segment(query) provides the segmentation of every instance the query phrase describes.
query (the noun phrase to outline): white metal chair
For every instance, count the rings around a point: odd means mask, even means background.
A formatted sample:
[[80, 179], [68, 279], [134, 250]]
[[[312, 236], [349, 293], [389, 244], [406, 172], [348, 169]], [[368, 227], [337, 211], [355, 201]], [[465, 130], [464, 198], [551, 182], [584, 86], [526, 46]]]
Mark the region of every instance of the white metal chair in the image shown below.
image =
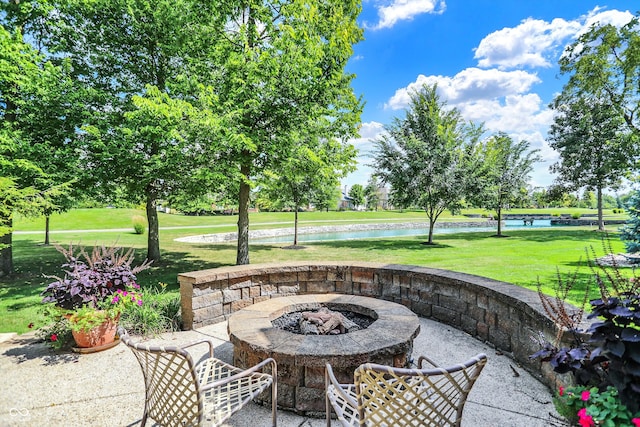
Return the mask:
[[[148, 418], [163, 426], [186, 426], [219, 425], [261, 393], [271, 386], [272, 400], [272, 426], [277, 426], [277, 368], [275, 360], [269, 358], [246, 370], [240, 369], [215, 358], [213, 352], [213, 342], [206, 340], [198, 341], [182, 346], [151, 346], [133, 342], [127, 333], [122, 327], [118, 331], [121, 340], [131, 349], [141, 366], [145, 383], [145, 406], [141, 426], [145, 425]], [[207, 344], [209, 348], [209, 356], [197, 364], [185, 349], [199, 344]], [[271, 373], [262, 372], [269, 364]]]
[[[325, 385], [326, 389], [326, 420], [329, 427], [332, 407], [343, 426], [460, 426], [463, 408], [469, 392], [487, 362], [487, 356], [481, 353], [461, 364], [439, 369], [430, 359], [423, 356], [418, 359], [418, 369], [406, 369], [368, 363], [358, 367], [354, 373], [354, 384], [340, 384], [336, 379], [330, 364], [326, 365]], [[431, 368], [422, 368], [424, 363], [431, 364]]]

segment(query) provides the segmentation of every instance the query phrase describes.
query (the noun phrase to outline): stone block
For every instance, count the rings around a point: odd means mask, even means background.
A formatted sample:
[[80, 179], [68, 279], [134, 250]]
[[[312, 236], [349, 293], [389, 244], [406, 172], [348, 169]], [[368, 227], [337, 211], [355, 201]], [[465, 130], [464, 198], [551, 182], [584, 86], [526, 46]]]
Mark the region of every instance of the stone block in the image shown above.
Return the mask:
[[372, 283], [360, 283], [360, 295], [367, 296], [376, 297], [380, 296], [380, 289], [379, 284], [371, 282]]
[[370, 284], [374, 283], [374, 271], [370, 269], [353, 268], [351, 272], [351, 279], [353, 282]]
[[465, 332], [473, 336], [477, 336], [477, 327], [478, 321], [472, 317], [464, 314], [461, 317], [460, 329]]
[[349, 281], [336, 281], [335, 284], [335, 292], [345, 294], [353, 294], [354, 292], [353, 287], [353, 283]]
[[324, 388], [320, 388], [298, 387], [296, 391], [296, 402], [295, 409], [299, 411], [310, 412], [324, 412], [325, 408], [325, 399]]
[[247, 288], [253, 285], [253, 283], [251, 279], [251, 277], [239, 277], [237, 278], [229, 279], [229, 283], [228, 288], [231, 289]]
[[250, 300], [242, 299], [244, 300], [232, 301], [230, 307], [231, 307], [231, 311], [232, 313], [242, 309], [251, 305], [254, 303], [253, 300], [249, 299]]
[[298, 273], [299, 281], [314, 282], [319, 282], [328, 280], [327, 277], [328, 275], [326, 270], [316, 270], [312, 271], [303, 271]]
[[337, 266], [334, 268], [327, 270], [327, 280], [339, 282], [337, 281], [351, 281], [351, 272], [348, 267], [341, 266]]
[[280, 284], [287, 283], [298, 282], [298, 271], [287, 271], [285, 272], [278, 272], [269, 274], [269, 284]]
[[223, 303], [223, 295], [221, 291], [217, 290], [216, 291], [199, 297], [194, 297], [192, 301], [192, 308], [195, 310], [206, 307]]
[[335, 282], [324, 281], [320, 282], [311, 281], [306, 283], [306, 293], [330, 293], [335, 292]]
[[223, 301], [225, 304], [228, 303], [235, 301], [240, 300], [242, 296], [241, 294], [241, 290], [237, 289], [233, 290], [229, 289], [223, 289], [222, 292], [223, 297]]
[[325, 384], [325, 367], [305, 367], [304, 380], [304, 386], [314, 388], [324, 388]]
[[423, 317], [430, 318], [432, 315], [432, 305], [428, 303], [420, 301], [412, 301], [411, 308], [412, 311], [418, 315]]
[[467, 303], [459, 298], [457, 297], [453, 297], [445, 295], [439, 295], [439, 304], [440, 306], [459, 313], [465, 313], [467, 310]]
[[421, 293], [433, 293], [433, 282], [429, 276], [421, 274], [416, 274], [411, 277], [411, 287]]
[[278, 286], [271, 284], [265, 284], [261, 286], [261, 295], [274, 295], [278, 294]]
[[480, 322], [478, 322], [476, 326], [477, 336], [477, 337], [483, 341], [484, 341], [488, 340], [489, 336], [489, 327], [486, 323]]
[[257, 297], [261, 295], [261, 287], [259, 286], [251, 286], [249, 289], [249, 297], [252, 298], [253, 298]]
[[440, 306], [432, 306], [432, 316], [439, 321], [446, 324], [456, 327], [460, 326], [460, 313]]

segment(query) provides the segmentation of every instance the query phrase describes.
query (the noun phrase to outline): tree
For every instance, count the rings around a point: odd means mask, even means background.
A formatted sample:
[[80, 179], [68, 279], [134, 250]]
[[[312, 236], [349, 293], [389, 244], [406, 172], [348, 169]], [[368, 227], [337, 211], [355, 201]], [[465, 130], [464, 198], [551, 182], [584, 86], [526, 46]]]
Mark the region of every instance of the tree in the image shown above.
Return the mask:
[[421, 90], [412, 94], [410, 104], [405, 116], [402, 120], [396, 118], [391, 126], [387, 127], [386, 134], [375, 141], [374, 167], [382, 182], [391, 184], [391, 199], [394, 204], [401, 207], [417, 206], [424, 209], [429, 219], [429, 229], [428, 244], [433, 244], [433, 230], [438, 217], [447, 209], [456, 213], [461, 207], [465, 196], [467, 185], [466, 175], [468, 162], [467, 155], [473, 151], [472, 146], [476, 144], [482, 130], [465, 122], [457, 108], [447, 108], [445, 103], [440, 101], [435, 86], [424, 86]]
[[630, 155], [634, 150], [632, 134], [628, 130], [623, 119], [608, 101], [585, 97], [573, 98], [565, 103], [560, 96], [553, 104], [556, 114], [549, 132], [549, 145], [560, 153], [560, 161], [551, 166], [551, 171], [558, 173], [557, 182], [573, 190], [586, 188], [585, 195], [591, 190], [596, 190], [596, 202], [598, 213], [598, 229], [604, 232], [603, 209], [603, 189], [609, 188], [616, 189], [620, 185], [624, 175], [632, 169], [635, 162], [634, 156]]
[[624, 241], [625, 247], [627, 253], [635, 253], [640, 252], [640, 191], [636, 190], [632, 192], [632, 193], [626, 205], [626, 210], [630, 218], [622, 228], [620, 234], [620, 238]]
[[356, 209], [360, 206], [365, 202], [365, 196], [364, 187], [360, 184], [354, 184], [350, 189], [348, 195], [352, 200], [353, 208]]
[[337, 188], [340, 179], [350, 172], [354, 170], [356, 152], [353, 146], [341, 144], [337, 141], [325, 140], [320, 139], [315, 141], [301, 141], [292, 154], [286, 161], [282, 162], [278, 171], [265, 171], [266, 192], [271, 199], [276, 199], [285, 204], [290, 202], [294, 211], [294, 233], [293, 248], [298, 246], [298, 212], [303, 205], [308, 204], [312, 201], [316, 192], [328, 188]]
[[249, 222], [248, 211], [250, 190], [264, 170], [278, 171], [297, 142], [290, 137], [293, 132], [302, 133], [309, 123], [319, 122], [324, 130], [315, 135], [328, 140], [337, 139], [343, 142], [356, 134], [362, 103], [355, 97], [351, 85], [352, 75], [345, 72], [345, 66], [353, 52], [352, 45], [362, 40], [362, 30], [357, 26], [356, 19], [360, 11], [360, 2], [353, 0], [332, 0], [300, 2], [292, 0], [235, 0], [216, 5], [216, 13], [219, 18], [213, 35], [217, 52], [212, 60], [211, 79], [206, 83], [215, 89], [218, 96], [217, 106], [226, 115], [227, 138], [239, 142], [239, 147], [228, 152], [225, 158], [233, 164], [235, 172], [229, 178], [238, 184], [238, 231], [237, 264], [249, 264]]
[[499, 133], [487, 139], [482, 146], [481, 164], [485, 165], [481, 173], [482, 178], [476, 192], [469, 194], [470, 200], [481, 207], [495, 211], [497, 215], [497, 232], [496, 237], [502, 237], [502, 210], [507, 208], [518, 199], [522, 188], [526, 187], [534, 163], [540, 160], [537, 150], [529, 151], [529, 143], [525, 141], [514, 142], [511, 137], [504, 133]]
[[74, 114], [68, 106], [73, 91], [67, 90], [68, 76], [61, 67], [56, 67], [30, 45], [24, 42], [21, 30], [25, 20], [16, 18], [9, 7], [15, 3], [2, 4], [3, 13], [0, 22], [0, 68], [2, 76], [0, 80], [0, 176], [4, 177], [0, 214], [0, 223], [4, 229], [0, 239], [0, 274], [10, 274], [13, 270], [12, 235], [11, 230], [13, 212], [17, 210], [33, 215], [62, 208], [62, 195], [69, 193], [70, 174], [75, 164], [70, 158], [74, 157], [72, 146], [69, 142], [68, 133]]
[[59, 0], [50, 18], [48, 50], [71, 63], [75, 78], [87, 89], [86, 108], [90, 114], [83, 123], [81, 137], [85, 166], [90, 171], [81, 184], [96, 187], [104, 196], [124, 188], [128, 201], [145, 202], [148, 225], [147, 259], [160, 261], [159, 228], [156, 204], [160, 197], [183, 192], [196, 197], [207, 192], [207, 188], [216, 177], [215, 169], [205, 173], [205, 167], [220, 166], [218, 145], [222, 136], [217, 117], [208, 107], [213, 93], [192, 74], [203, 61], [210, 65], [213, 45], [201, 42], [211, 31], [217, 15], [215, 6], [189, 0], [166, 1], [130, 0]]
[[375, 176], [371, 176], [364, 190], [364, 194], [365, 198], [366, 206], [369, 211], [374, 209], [377, 211], [380, 198], [379, 195], [379, 186], [377, 178]]
[[607, 100], [612, 109], [622, 118], [636, 137], [640, 137], [640, 119], [638, 115], [640, 108], [640, 24], [637, 15], [627, 24], [619, 28], [612, 25], [595, 25], [587, 32], [581, 35], [565, 52], [560, 61], [561, 73], [571, 75], [559, 98], [568, 104], [569, 100], [587, 96], [597, 100]]

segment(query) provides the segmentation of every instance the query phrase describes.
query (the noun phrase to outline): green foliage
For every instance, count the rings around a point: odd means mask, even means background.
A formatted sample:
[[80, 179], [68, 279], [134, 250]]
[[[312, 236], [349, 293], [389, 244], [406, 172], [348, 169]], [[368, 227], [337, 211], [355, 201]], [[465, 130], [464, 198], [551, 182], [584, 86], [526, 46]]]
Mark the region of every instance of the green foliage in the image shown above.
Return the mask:
[[581, 213], [577, 212], [575, 213], [574, 213], [570, 216], [574, 219], [580, 219], [581, 217]]
[[619, 28], [611, 24], [603, 25], [594, 25], [590, 30], [583, 34], [565, 51], [560, 60], [561, 73], [570, 75], [568, 83], [564, 86], [560, 97], [565, 103], [586, 96], [593, 100], [606, 100], [617, 112], [637, 138], [640, 134], [640, 126], [637, 112], [640, 107], [640, 23], [637, 16], [627, 24]]
[[139, 215], [136, 215], [132, 217], [132, 221], [135, 234], [144, 234], [146, 227], [147, 223], [145, 218], [144, 217]]
[[140, 306], [134, 306], [123, 312], [119, 322], [128, 332], [146, 336], [153, 335], [169, 331], [179, 331], [181, 327], [180, 306], [180, 296], [176, 293], [169, 293], [165, 290], [167, 285], [162, 283], [155, 287], [149, 287], [144, 290], [144, 304]]
[[352, 200], [353, 204], [353, 208], [356, 209], [360, 206], [365, 202], [365, 196], [364, 187], [360, 184], [354, 184], [350, 189], [348, 195]]
[[[585, 419], [591, 419], [594, 425], [610, 427], [631, 426], [634, 415], [627, 407], [620, 402], [616, 388], [609, 387], [600, 392], [597, 387], [588, 388], [583, 386], [576, 386], [574, 387], [561, 387], [553, 399], [554, 405], [559, 414], [569, 421], [574, 425], [578, 423], [580, 418]], [[640, 421], [640, 413], [638, 413], [633, 425]], [[585, 424], [579, 425], [589, 425], [585, 420]], [[582, 408], [587, 410], [581, 412]]]
[[474, 158], [474, 181], [472, 185], [473, 191], [469, 192], [468, 197], [473, 203], [486, 209], [497, 212], [498, 228], [497, 236], [501, 236], [501, 212], [517, 201], [524, 186], [525, 188], [534, 164], [540, 160], [539, 150], [529, 150], [529, 143], [525, 141], [515, 142], [511, 137], [504, 133], [499, 133], [486, 140]]
[[375, 141], [374, 167], [382, 182], [390, 184], [391, 188], [390, 198], [393, 204], [400, 207], [418, 206], [426, 212], [430, 223], [430, 230], [428, 243], [432, 243], [432, 231], [439, 216], [446, 210], [456, 212], [461, 209], [469, 181], [469, 175], [473, 170], [470, 159], [482, 130], [465, 122], [457, 108], [450, 109], [438, 98], [436, 85], [430, 87], [425, 86], [411, 95], [411, 102], [404, 119], [395, 119], [393, 124], [387, 127], [385, 135]]
[[626, 210], [629, 216], [629, 219], [625, 225], [620, 229], [620, 238], [624, 241], [625, 247], [627, 253], [635, 253], [640, 252], [640, 190], [636, 190], [632, 194], [627, 203]]

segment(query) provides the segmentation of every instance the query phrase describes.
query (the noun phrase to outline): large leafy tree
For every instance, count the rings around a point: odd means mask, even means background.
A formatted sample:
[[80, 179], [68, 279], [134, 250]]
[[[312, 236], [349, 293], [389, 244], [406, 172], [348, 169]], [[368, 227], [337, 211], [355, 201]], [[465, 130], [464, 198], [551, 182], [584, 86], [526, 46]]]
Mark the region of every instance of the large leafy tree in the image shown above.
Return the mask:
[[418, 206], [426, 211], [429, 221], [428, 244], [433, 244], [433, 230], [439, 216], [446, 210], [456, 211], [460, 209], [463, 203], [467, 186], [466, 174], [468, 163], [467, 154], [474, 152], [472, 147], [476, 145], [482, 129], [465, 122], [457, 109], [447, 107], [437, 94], [435, 86], [426, 86], [412, 95], [410, 104], [403, 119], [395, 119], [392, 125], [388, 126], [385, 135], [375, 141], [374, 167], [382, 182], [390, 184], [391, 188], [390, 196], [393, 204], [401, 207]]
[[482, 145], [476, 160], [476, 175], [474, 179], [474, 190], [468, 194], [469, 200], [476, 205], [495, 211], [497, 215], [497, 237], [503, 237], [502, 230], [502, 211], [508, 208], [520, 198], [521, 190], [526, 187], [534, 164], [540, 160], [537, 150], [529, 150], [529, 143], [525, 141], [515, 142], [507, 133], [499, 133], [488, 138]]
[[349, 190], [348, 196], [351, 198], [353, 204], [353, 208], [356, 209], [360, 206], [364, 204], [365, 200], [365, 192], [364, 187], [360, 184], [354, 184]]
[[2, 207], [0, 211], [0, 222], [4, 229], [1, 237], [0, 270], [4, 275], [13, 272], [12, 236], [11, 231], [13, 213], [16, 209], [28, 214], [40, 214], [63, 208], [70, 189], [69, 185], [75, 164], [75, 154], [68, 135], [73, 134], [73, 122], [78, 110], [74, 98], [75, 91], [70, 89], [68, 75], [63, 67], [53, 65], [31, 45], [23, 41], [22, 31], [27, 21], [20, 8], [13, 10], [17, 3], [11, 2], [2, 5], [0, 33], [0, 124], [0, 174], [4, 179], [2, 187]]
[[549, 145], [560, 153], [560, 161], [551, 166], [551, 171], [558, 173], [558, 182], [574, 190], [584, 188], [596, 191], [599, 230], [604, 231], [603, 211], [603, 189], [616, 188], [621, 184], [622, 179], [633, 167], [635, 162], [633, 136], [628, 130], [623, 119], [616, 111], [609, 101], [584, 97], [572, 99], [568, 104], [558, 100], [553, 104], [556, 114], [549, 132]]
[[230, 151], [227, 158], [235, 167], [235, 174], [228, 176], [239, 186], [238, 203], [238, 231], [237, 264], [249, 264], [249, 196], [257, 178], [266, 170], [276, 170], [293, 152], [293, 146], [300, 143], [289, 137], [295, 132], [302, 133], [309, 123], [324, 121], [323, 130], [319, 137], [329, 140], [337, 139], [343, 141], [356, 134], [362, 105], [354, 94], [350, 84], [353, 76], [345, 72], [345, 66], [353, 51], [352, 45], [362, 39], [362, 30], [357, 26], [356, 19], [360, 11], [360, 3], [355, 0], [237, 0], [225, 2], [217, 7], [220, 19], [216, 27], [224, 31], [215, 34], [217, 51], [209, 84], [215, 88], [218, 95], [217, 106], [225, 111], [227, 138], [238, 143], [239, 148]]
[[86, 107], [91, 114], [84, 124], [82, 136], [87, 167], [92, 172], [85, 180], [104, 193], [124, 188], [128, 200], [145, 202], [149, 226], [147, 259], [160, 260], [158, 216], [156, 209], [157, 200], [171, 193], [190, 192], [195, 196], [208, 190], [206, 183], [212, 176], [199, 167], [209, 165], [217, 159], [217, 120], [208, 106], [213, 95], [189, 75], [195, 64], [211, 63], [209, 53], [213, 48], [201, 42], [209, 32], [217, 12], [213, 5], [190, 0], [167, 1], [127, 0], [57, 0], [49, 30], [53, 36], [48, 39], [48, 49], [71, 63], [75, 78], [87, 88]]
[[565, 52], [560, 61], [561, 72], [570, 76], [568, 82], [563, 88], [560, 98], [565, 101], [586, 96], [596, 99], [607, 99], [612, 107], [636, 135], [640, 135], [640, 72], [640, 23], [637, 16], [620, 28], [612, 25], [594, 25], [590, 30], [579, 37]]

